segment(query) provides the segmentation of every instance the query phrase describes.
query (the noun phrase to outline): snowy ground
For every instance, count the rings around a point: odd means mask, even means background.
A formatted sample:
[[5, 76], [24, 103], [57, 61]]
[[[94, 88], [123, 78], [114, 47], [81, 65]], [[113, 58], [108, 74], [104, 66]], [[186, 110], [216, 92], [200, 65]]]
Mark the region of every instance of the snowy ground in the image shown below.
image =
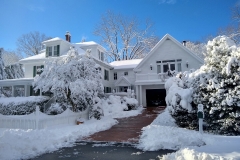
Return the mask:
[[109, 114], [110, 115], [104, 117], [100, 120], [86, 120], [83, 124], [79, 125], [65, 126], [57, 126], [53, 128], [38, 130], [31, 130], [9, 129], [0, 129], [0, 160], [4, 160], [23, 159], [32, 158], [41, 154], [54, 151], [59, 149], [59, 148], [72, 146], [76, 140], [80, 140], [81, 138], [86, 137], [97, 132], [109, 129], [114, 125], [118, 123], [114, 118], [120, 118], [134, 116], [139, 115], [142, 111], [142, 107], [137, 110], [127, 111], [120, 111], [119, 114], [114, 113], [113, 115]]
[[164, 156], [160, 159], [167, 160], [218, 160], [232, 159], [234, 160], [240, 159], [240, 136], [219, 136], [207, 134], [201, 134], [198, 132], [176, 127], [174, 120], [170, 116], [168, 111], [165, 111], [156, 118], [151, 125], [143, 128], [143, 131], [138, 146], [136, 147], [145, 151], [152, 151], [162, 149], [174, 149], [179, 150], [175, 153], [172, 153]]

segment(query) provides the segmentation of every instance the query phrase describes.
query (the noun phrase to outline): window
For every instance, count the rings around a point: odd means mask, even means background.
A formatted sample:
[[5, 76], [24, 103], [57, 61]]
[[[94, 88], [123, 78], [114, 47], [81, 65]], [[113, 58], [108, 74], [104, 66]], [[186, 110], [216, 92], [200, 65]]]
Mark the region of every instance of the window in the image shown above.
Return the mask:
[[44, 68], [44, 65], [40, 65], [42, 66], [33, 66], [33, 77], [37, 76], [35, 75], [39, 75], [43, 72]]
[[128, 76], [128, 72], [124, 72], [124, 76]]
[[172, 71], [174, 70], [178, 70], [176, 71], [180, 72], [182, 71], [181, 66], [181, 61], [183, 60], [179, 59], [175, 59], [177, 60], [168, 60], [160, 61], [156, 61], [157, 65], [157, 73], [164, 73], [168, 71], [169, 70], [169, 66]]
[[161, 65], [157, 65], [157, 73], [161, 73]]
[[48, 56], [52, 56], [52, 47], [46, 47], [46, 55]]
[[178, 72], [179, 72], [183, 71], [181, 69], [181, 63], [176, 64], [178, 65]]
[[111, 93], [111, 87], [104, 87], [104, 93]]
[[104, 61], [104, 54], [105, 53], [101, 52], [101, 60]]
[[164, 64], [163, 67], [163, 71], [164, 73], [168, 71], [169, 67], [168, 69], [168, 64]]
[[117, 72], [115, 72], [114, 75], [114, 80], [117, 80]]
[[109, 80], [109, 71], [108, 70], [104, 70], [104, 80]]
[[98, 49], [98, 54], [99, 60], [104, 61], [104, 53], [99, 50]]
[[57, 46], [47, 46], [46, 49], [46, 57], [48, 57], [51, 56], [49, 57], [54, 56], [59, 56], [60, 50], [60, 45], [55, 45]]

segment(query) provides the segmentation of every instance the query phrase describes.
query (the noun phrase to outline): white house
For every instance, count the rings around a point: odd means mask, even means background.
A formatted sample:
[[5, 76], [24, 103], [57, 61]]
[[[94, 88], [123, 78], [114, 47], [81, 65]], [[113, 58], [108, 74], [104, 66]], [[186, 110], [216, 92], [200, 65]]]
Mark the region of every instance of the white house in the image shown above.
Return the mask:
[[12, 96], [16, 96], [16, 87], [20, 87], [24, 88], [24, 96], [30, 96], [36, 94], [32, 91], [32, 87], [31, 85], [35, 76], [43, 71], [44, 63], [47, 59], [52, 59], [63, 56], [66, 54], [70, 47], [75, 47], [80, 54], [85, 52], [89, 49], [91, 49], [91, 54], [97, 63], [101, 66], [101, 70], [103, 79], [102, 82], [104, 86], [104, 93], [110, 93], [114, 91], [117, 93], [127, 92], [127, 89], [131, 89], [135, 92], [138, 102], [144, 106], [165, 105], [165, 100], [166, 92], [164, 88], [164, 84], [167, 77], [166, 73], [169, 68], [178, 72], [185, 71], [193, 68], [198, 69], [203, 64], [203, 60], [190, 51], [182, 44], [167, 33], [147, 55], [144, 59], [138, 59], [119, 61], [115, 61], [107, 64], [104, 59], [105, 48], [98, 44], [92, 41], [88, 42], [71, 43], [71, 35], [67, 31], [65, 40], [57, 37], [43, 42], [41, 42], [45, 45], [46, 49], [42, 50], [40, 54], [20, 60], [20, 62], [23, 66], [25, 71], [25, 78], [10, 80], [4, 80], [0, 81], [0, 87], [7, 86], [12, 87]]

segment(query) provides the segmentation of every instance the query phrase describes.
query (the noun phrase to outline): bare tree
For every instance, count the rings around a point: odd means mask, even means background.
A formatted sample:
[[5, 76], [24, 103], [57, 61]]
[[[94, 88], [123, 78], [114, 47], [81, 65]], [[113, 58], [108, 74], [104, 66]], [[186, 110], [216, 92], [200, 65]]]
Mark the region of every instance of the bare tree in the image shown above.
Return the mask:
[[222, 28], [220, 28], [217, 34], [220, 35], [225, 35], [231, 38], [236, 44], [240, 44], [240, 6], [237, 4], [231, 9], [232, 13], [232, 17], [233, 23], [226, 27]]
[[22, 54], [26, 54], [27, 56], [31, 56], [39, 54], [41, 49], [43, 49], [42, 41], [43, 42], [45, 40], [50, 39], [50, 37], [48, 37], [44, 34], [40, 33], [36, 31], [35, 32], [31, 32], [26, 34], [24, 34], [18, 38], [17, 43], [18, 48], [16, 49]]
[[132, 18], [121, 16], [123, 15], [115, 14], [109, 10], [106, 15], [102, 16], [101, 21], [96, 27], [94, 31], [94, 35], [101, 37], [101, 42], [103, 45], [107, 45], [107, 54], [109, 61], [125, 60], [132, 59], [140, 58], [144, 57], [153, 46], [157, 43], [159, 39], [151, 34], [150, 31], [152, 28], [153, 24], [148, 21], [147, 20], [144, 29], [140, 29], [140, 25], [141, 26], [136, 18]]
[[2, 58], [4, 62], [5, 65], [8, 66], [6, 65], [11, 65], [16, 63], [21, 59], [23, 58], [21, 54], [17, 53], [15, 52], [17, 51], [10, 50], [6, 51], [5, 49], [2, 54]]
[[203, 54], [205, 54], [207, 50], [206, 49], [206, 45], [205, 43], [197, 42], [193, 42], [187, 41], [186, 43], [186, 47], [199, 57], [203, 59], [205, 58], [205, 55]]

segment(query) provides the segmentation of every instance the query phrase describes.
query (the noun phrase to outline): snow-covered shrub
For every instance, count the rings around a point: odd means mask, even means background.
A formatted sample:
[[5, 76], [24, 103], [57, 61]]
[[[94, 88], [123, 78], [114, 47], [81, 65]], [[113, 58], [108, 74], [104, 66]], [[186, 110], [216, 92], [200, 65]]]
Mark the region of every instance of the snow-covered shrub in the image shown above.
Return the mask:
[[168, 79], [165, 84], [165, 88], [167, 92], [166, 98], [167, 108], [169, 111], [171, 115], [175, 120], [177, 125], [181, 127], [187, 128], [194, 129], [197, 127], [197, 118], [196, 109], [195, 105], [192, 105], [192, 97], [193, 89], [191, 88], [187, 88], [187, 83], [183, 80], [185, 79], [186, 81], [186, 78], [184, 74], [180, 73], [181, 74], [176, 76], [178, 77], [173, 77]]
[[111, 116], [119, 118], [120, 115], [120, 117], [124, 117], [125, 114], [126, 116], [126, 110], [128, 110], [128, 108], [127, 104], [134, 106], [134, 109], [138, 109], [137, 100], [133, 98], [124, 97], [122, 98], [119, 96], [114, 95], [110, 95], [108, 98], [102, 99], [102, 108], [104, 112], [104, 116], [108, 116], [111, 115]]
[[51, 104], [51, 105], [46, 111], [47, 114], [50, 115], [55, 115], [60, 114], [66, 110], [66, 107], [62, 106], [58, 103], [55, 103]]
[[35, 77], [34, 84], [35, 90], [40, 89], [44, 92], [50, 91], [56, 93], [56, 98], [58, 102], [61, 101], [61, 103], [66, 103], [66, 106], [70, 105], [73, 111], [82, 111], [93, 106], [94, 102], [92, 101], [95, 96], [101, 96], [103, 93], [103, 87], [101, 79], [101, 75], [98, 71], [99, 66], [95, 63], [94, 59], [89, 56], [85, 55], [79, 55], [77, 51], [72, 47], [68, 52], [66, 56], [55, 59], [51, 59], [47, 61], [44, 70], [40, 76]]
[[30, 97], [16, 97], [0, 98], [0, 114], [7, 115], [22, 115], [29, 114], [35, 111], [37, 105], [38, 107], [39, 105], [40, 110], [43, 111], [44, 102], [45, 104], [49, 99], [49, 97], [43, 96], [35, 96], [37, 97], [32, 96]]
[[202, 72], [195, 77], [197, 86], [193, 97], [196, 104], [200, 103], [204, 105], [205, 119], [207, 123], [207, 129], [212, 132], [219, 134], [232, 135], [240, 135], [240, 48], [237, 48], [232, 40], [225, 36], [219, 36], [208, 42], [207, 47], [207, 52], [205, 60], [205, 64], [200, 70]]
[[126, 96], [122, 97], [122, 103], [127, 105], [127, 108], [123, 110], [127, 111], [137, 109], [138, 105], [138, 101], [134, 98], [124, 97]]
[[96, 120], [100, 120], [103, 115], [104, 117], [104, 113], [102, 107], [102, 102], [100, 98], [98, 97], [96, 97], [93, 99], [94, 103], [92, 107], [90, 107], [89, 116], [90, 120], [92, 118], [98, 119]]
[[[168, 105], [173, 107], [171, 113], [179, 126], [191, 128], [195, 128], [197, 119], [196, 115], [197, 109], [196, 105], [203, 104], [205, 116], [205, 129], [216, 134], [235, 135], [240, 135], [240, 48], [237, 47], [232, 40], [225, 36], [219, 36], [208, 42], [207, 47], [207, 51], [205, 59], [205, 64], [198, 70], [194, 72], [188, 72], [182, 73], [173, 78], [168, 80], [165, 85], [167, 92], [166, 101]], [[194, 116], [188, 117], [191, 112]], [[191, 103], [192, 99], [195, 104]]]

